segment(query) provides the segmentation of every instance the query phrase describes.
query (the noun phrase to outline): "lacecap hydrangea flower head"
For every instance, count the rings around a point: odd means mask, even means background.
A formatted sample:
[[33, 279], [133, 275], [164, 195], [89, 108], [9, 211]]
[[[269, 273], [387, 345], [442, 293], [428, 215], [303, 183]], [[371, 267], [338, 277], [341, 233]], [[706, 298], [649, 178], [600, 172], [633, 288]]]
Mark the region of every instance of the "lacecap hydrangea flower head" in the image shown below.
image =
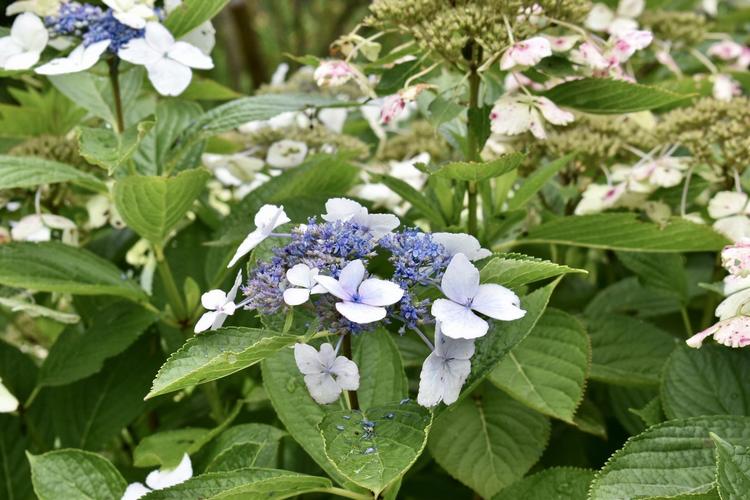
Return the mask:
[[[431, 233], [414, 228], [399, 229], [400, 221], [395, 215], [371, 213], [357, 201], [336, 197], [326, 203], [326, 213], [288, 229], [290, 220], [281, 206], [264, 205], [255, 216], [255, 227], [240, 245], [228, 266], [233, 267], [268, 238], [276, 240], [269, 257], [256, 259], [238, 293], [245, 298], [235, 303], [239, 279], [228, 293], [214, 289], [204, 294], [202, 302], [207, 311], [196, 325], [196, 332], [221, 327], [225, 318], [240, 309], [251, 310], [262, 316], [285, 315], [288, 326], [296, 315], [316, 332], [300, 339], [324, 338], [328, 341], [317, 348], [302, 341], [295, 346], [295, 359], [312, 398], [320, 404], [336, 402], [343, 391], [353, 391], [359, 387], [359, 372], [356, 364], [342, 353], [342, 345], [353, 335], [385, 335], [389, 331], [377, 327], [384, 325], [402, 335], [417, 335], [431, 351], [423, 367], [418, 402], [427, 407], [455, 402], [469, 372], [475, 339], [487, 335], [490, 321], [513, 321], [525, 316], [518, 295], [501, 285], [481, 283], [479, 270], [474, 263], [491, 255], [475, 238], [467, 234]], [[434, 345], [428, 336], [434, 330]]]

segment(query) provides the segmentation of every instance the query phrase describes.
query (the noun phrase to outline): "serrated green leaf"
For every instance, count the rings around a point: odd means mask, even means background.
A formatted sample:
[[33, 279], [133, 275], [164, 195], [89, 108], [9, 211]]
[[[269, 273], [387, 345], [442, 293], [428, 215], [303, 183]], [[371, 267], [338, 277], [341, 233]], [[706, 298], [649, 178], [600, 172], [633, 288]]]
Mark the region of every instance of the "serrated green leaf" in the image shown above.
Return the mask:
[[637, 252], [684, 252], [717, 251], [729, 243], [724, 236], [718, 234], [708, 225], [696, 224], [674, 216], [665, 226], [639, 220], [636, 213], [606, 213], [602, 214], [562, 217], [548, 222], [530, 231], [523, 243], [552, 243], [576, 246]]
[[242, 327], [225, 327], [197, 335], [191, 338], [177, 351], [170, 356], [166, 363], [162, 366], [153, 382], [152, 388], [145, 399], [221, 378], [246, 368], [272, 355], [284, 347], [294, 344], [300, 338], [295, 335], [284, 334], [267, 330]]
[[137, 284], [125, 278], [120, 270], [109, 262], [86, 250], [69, 246], [58, 242], [28, 243], [23, 241], [0, 245], [0, 283], [9, 286], [34, 290], [85, 295], [116, 295], [135, 301], [146, 301], [146, 295]]
[[525, 156], [523, 153], [514, 152], [502, 156], [494, 160], [487, 162], [453, 162], [442, 165], [430, 172], [432, 176], [462, 181], [481, 181], [500, 176], [512, 171], [520, 165]]
[[39, 455], [27, 454], [31, 467], [34, 490], [40, 500], [55, 500], [62, 499], [71, 500], [112, 499], [121, 497], [127, 485], [124, 479], [113, 465], [104, 458], [96, 454], [79, 450], [58, 450]]
[[585, 112], [599, 114], [620, 114], [655, 109], [688, 99], [691, 95], [683, 95], [659, 88], [617, 80], [598, 78], [584, 78], [577, 80], [566, 82], [556, 86], [546, 92], [545, 96], [560, 106], [570, 107]]
[[332, 407], [317, 404], [310, 396], [295, 361], [293, 351], [289, 349], [283, 349], [273, 356], [265, 359], [261, 364], [264, 387], [276, 413], [288, 432], [325, 472], [338, 483], [356, 491], [361, 489], [339, 472], [328, 459], [324, 452], [323, 439], [318, 429], [318, 425], [332, 409]]
[[133, 466], [138, 467], [163, 467], [169, 469], [177, 466], [185, 453], [191, 454], [198, 450], [206, 441], [211, 429], [187, 427], [179, 429], [164, 431], [150, 435], [141, 440], [133, 452]]
[[128, 226], [140, 235], [157, 245], [162, 245], [172, 229], [184, 216], [203, 189], [210, 175], [205, 169], [198, 168], [184, 171], [172, 178], [156, 176], [130, 176], [117, 181], [113, 190], [114, 200], [119, 213]]
[[547, 309], [529, 335], [506, 355], [491, 373], [489, 379], [493, 384], [524, 404], [542, 413], [571, 423], [575, 412], [582, 399], [591, 356], [588, 338], [582, 324], [571, 315], [557, 310]]
[[684, 260], [680, 254], [652, 254], [617, 252], [618, 257], [625, 266], [637, 275], [642, 283], [647, 287], [675, 295], [684, 303], [688, 301], [688, 283]]
[[429, 450], [439, 465], [459, 481], [468, 486], [485, 498], [491, 497], [503, 488], [520, 479], [541, 456], [550, 434], [550, 425], [547, 418], [516, 401], [490, 385], [486, 384], [476, 398], [466, 398], [440, 415], [435, 421], [429, 440]]
[[741, 500], [745, 499], [750, 491], [750, 449], [746, 446], [737, 446], [730, 443], [713, 433], [709, 434], [716, 445], [717, 465], [717, 483], [718, 491], [722, 500]]
[[574, 425], [581, 431], [599, 437], [603, 439], [607, 439], [607, 427], [604, 416], [598, 406], [590, 400], [585, 398], [581, 403], [577, 410], [576, 414], [573, 421]]
[[110, 129], [103, 128], [78, 127], [76, 134], [80, 153], [89, 163], [105, 168], [110, 176], [130, 159], [138, 147], [140, 141], [143, 137], [153, 126], [153, 122], [141, 122], [137, 126], [131, 127], [119, 135]]
[[508, 210], [517, 210], [523, 208], [544, 185], [561, 170], [566, 167], [571, 160], [575, 157], [575, 153], [571, 153], [563, 157], [548, 163], [539, 168], [526, 178], [521, 186], [514, 192], [513, 197], [508, 199]]
[[175, 38], [179, 38], [187, 34], [205, 22], [210, 20], [220, 12], [230, 0], [184, 0], [170, 12], [169, 16], [165, 19], [164, 23]]
[[231, 427], [220, 434], [207, 447], [205, 460], [207, 472], [225, 471], [251, 467], [275, 467], [278, 461], [279, 445], [281, 438], [287, 435], [284, 431], [270, 425], [257, 423], [249, 423]]
[[750, 353], [742, 349], [729, 349], [723, 346], [707, 345], [699, 349], [693, 349], [681, 344], [668, 359], [665, 367], [661, 387], [661, 397], [664, 411], [668, 418], [682, 418], [706, 415], [726, 414], [750, 416], [750, 388], [746, 382], [750, 376]]
[[585, 309], [586, 316], [593, 317], [605, 316], [612, 314], [633, 314], [640, 318], [656, 317], [680, 311], [681, 304], [674, 294], [661, 290], [646, 287], [641, 284], [637, 277], [628, 277], [604, 288], [589, 303]]
[[642, 418], [637, 416], [632, 410], [644, 407], [652, 400], [658, 396], [658, 386], [645, 385], [641, 386], [636, 386], [608, 385], [606, 389], [612, 413], [617, 420], [626, 430], [631, 436], [636, 435], [644, 431], [647, 427], [644, 423]]
[[143, 500], [175, 500], [196, 499], [207, 500], [230, 499], [246, 499], [265, 498], [278, 499], [287, 498], [331, 487], [331, 482], [328, 478], [306, 475], [290, 471], [256, 468], [249, 468], [232, 471], [205, 473], [192, 478], [187, 481], [172, 487], [152, 492], [145, 496]]
[[190, 100], [225, 101], [239, 98], [243, 95], [213, 80], [206, 78], [194, 77], [188, 87], [180, 96], [181, 99]]
[[515, 290], [532, 283], [570, 273], [586, 273], [585, 270], [572, 268], [549, 261], [514, 253], [501, 255], [489, 261], [481, 271], [481, 279], [483, 283], [496, 283]]
[[360, 385], [357, 392], [360, 406], [364, 411], [372, 407], [381, 406], [394, 401], [399, 401], [408, 396], [408, 383], [404, 370], [401, 355], [389, 331], [381, 328], [375, 331], [354, 337], [353, 342], [354, 360], [359, 368], [360, 376]]
[[675, 339], [667, 333], [648, 323], [634, 318], [622, 315], [607, 315], [590, 320], [588, 329], [591, 340], [592, 354], [591, 379], [607, 383], [621, 385], [643, 385], [658, 384], [660, 371], [668, 357], [677, 345]]
[[709, 493], [714, 486], [716, 469], [713, 444], [708, 433], [713, 432], [734, 445], [741, 446], [750, 446], [750, 418], [718, 415], [668, 421], [650, 428], [641, 434], [627, 441], [625, 445], [611, 457], [606, 465], [596, 476], [590, 489], [589, 500], [610, 500], [614, 498], [626, 498], [667, 497], [685, 494]]
[[564, 467], [553, 467], [531, 475], [504, 489], [494, 496], [492, 500], [577, 500], [586, 498], [589, 486], [594, 476], [593, 470]]
[[[338, 470], [353, 482], [374, 492], [376, 497], [388, 486], [399, 479], [417, 460], [425, 447], [432, 420], [431, 412], [411, 401], [369, 408], [364, 411], [338, 410], [329, 412], [319, 425], [324, 444], [325, 454]], [[366, 426], [369, 420], [373, 427]]]
[[631, 408], [629, 411], [642, 419], [645, 426], [648, 427], [655, 425], [664, 421], [663, 411], [661, 403], [661, 399], [657, 396], [647, 403], [643, 408], [637, 409]]
[[468, 378], [462, 391], [462, 397], [464, 397], [477, 387], [485, 377], [489, 375], [501, 359], [530, 333], [543, 313], [552, 294], [559, 281], [557, 280], [521, 298], [521, 307], [526, 311], [526, 315], [521, 319], [510, 322], [495, 321], [486, 335], [476, 341], [476, 352], [472, 359], [471, 373]]
[[84, 187], [101, 192], [107, 192], [107, 188], [104, 183], [92, 175], [69, 165], [50, 160], [40, 158], [0, 155], [0, 190], [19, 188], [33, 188], [40, 185], [67, 182], [73, 182]]
[[39, 386], [55, 386], [64, 385], [81, 379], [100, 371], [105, 360], [117, 355], [126, 349], [157, 319], [157, 315], [134, 304], [123, 302], [107, 303], [103, 308], [96, 312], [87, 328], [70, 327], [64, 331], [52, 346], [40, 370]]

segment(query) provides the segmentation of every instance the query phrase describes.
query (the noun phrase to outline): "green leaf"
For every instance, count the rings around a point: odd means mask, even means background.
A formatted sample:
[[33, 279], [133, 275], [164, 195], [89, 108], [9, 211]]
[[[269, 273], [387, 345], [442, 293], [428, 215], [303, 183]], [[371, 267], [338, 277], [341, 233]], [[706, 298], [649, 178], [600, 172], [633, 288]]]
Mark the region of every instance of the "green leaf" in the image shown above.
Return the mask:
[[591, 340], [592, 354], [591, 379], [611, 384], [624, 385], [641, 385], [658, 384], [660, 371], [668, 357], [675, 348], [676, 342], [669, 334], [650, 324], [634, 318], [622, 315], [609, 315], [591, 319], [588, 328]]
[[544, 95], [558, 105], [573, 108], [583, 112], [599, 114], [620, 114], [655, 109], [688, 99], [692, 96], [679, 94], [659, 88], [617, 80], [597, 78], [584, 78], [559, 84], [548, 91]]
[[573, 421], [574, 425], [581, 431], [601, 438], [607, 440], [607, 426], [603, 415], [599, 407], [590, 400], [585, 398], [581, 403], [577, 410], [576, 414]]
[[530, 333], [543, 313], [552, 294], [559, 281], [559, 279], [521, 298], [521, 307], [526, 311], [526, 315], [521, 319], [510, 322], [494, 321], [487, 335], [476, 341], [476, 352], [472, 359], [472, 369], [462, 392], [462, 396], [469, 394], [487, 376], [492, 372], [497, 364], [520, 342]]
[[585, 309], [585, 315], [592, 317], [596, 317], [614, 314], [633, 314], [640, 318], [649, 318], [679, 312], [681, 305], [676, 296], [672, 293], [645, 287], [639, 282], [638, 278], [633, 276], [616, 282], [600, 291], [589, 303]]
[[48, 318], [60, 323], [67, 324], [74, 324], [80, 322], [80, 317], [74, 313], [68, 313], [45, 307], [29, 301], [18, 298], [10, 298], [0, 297], [0, 306], [8, 309], [12, 312], [22, 312], [33, 318], [41, 317], [42, 318]]
[[33, 487], [36, 494], [40, 500], [56, 500], [61, 499], [72, 500], [111, 499], [120, 498], [126, 488], [127, 484], [115, 467], [106, 459], [96, 454], [79, 450], [57, 450], [40, 455], [27, 454], [31, 467]]
[[182, 172], [173, 178], [154, 176], [132, 176], [121, 179], [115, 184], [113, 192], [115, 204], [124, 221], [136, 232], [156, 245], [162, 245], [170, 232], [192, 206], [194, 201], [203, 190], [210, 175], [205, 169], [199, 168]]
[[405, 201], [409, 203], [419, 212], [433, 224], [441, 228], [446, 222], [438, 206], [429, 198], [403, 180], [385, 175], [378, 178], [381, 182]]
[[234, 426], [224, 431], [209, 444], [206, 450], [206, 471], [210, 472], [234, 470], [249, 467], [275, 467], [278, 461], [279, 445], [281, 438], [287, 435], [284, 431], [270, 425], [258, 423], [251, 423]]
[[487, 162], [453, 162], [442, 165], [429, 173], [438, 177], [462, 181], [480, 181], [485, 180], [503, 175], [514, 170], [520, 165], [523, 160], [525, 155], [523, 153], [513, 152], [502, 156], [494, 160]]
[[36, 137], [47, 135], [63, 137], [85, 117], [86, 111], [77, 106], [53, 87], [41, 93], [32, 87], [26, 88], [7, 86], [7, 91], [18, 104], [6, 102], [0, 103], [0, 136], [4, 137], [23, 138]]
[[36, 410], [35, 419], [50, 421], [50, 415], [54, 415], [52, 422], [56, 438], [65, 446], [93, 450], [104, 449], [108, 442], [142, 413], [144, 408], [143, 396], [147, 392], [149, 383], [163, 358], [160, 350], [154, 349], [151, 339], [144, 337], [122, 354], [106, 362], [100, 373], [68, 385], [52, 388], [46, 388], [41, 391], [30, 410]]
[[33, 188], [40, 185], [67, 182], [71, 182], [96, 191], [107, 192], [107, 188], [104, 183], [92, 175], [69, 165], [50, 160], [40, 158], [0, 155], [0, 190], [19, 188]]
[[485, 498], [491, 497], [503, 488], [520, 479], [540, 457], [547, 443], [550, 433], [550, 425], [547, 418], [516, 401], [490, 385], [485, 385], [482, 391], [473, 398], [466, 398], [442, 413], [432, 426], [428, 449], [439, 465], [452, 476], [478, 493]]
[[152, 388], [146, 399], [224, 377], [248, 367], [275, 353], [279, 350], [296, 342], [300, 337], [267, 330], [242, 327], [225, 327], [192, 337], [177, 351], [170, 356], [166, 363], [162, 366], [153, 382]]
[[230, 0], [183, 0], [179, 5], [172, 10], [164, 22], [165, 25], [175, 38], [180, 38], [187, 34], [205, 22], [210, 20], [220, 12]]
[[527, 239], [521, 240], [525, 243], [551, 243], [594, 248], [639, 252], [683, 252], [718, 251], [730, 242], [707, 225], [696, 224], [674, 216], [665, 226], [639, 220], [636, 213], [607, 213], [591, 215], [563, 217], [548, 222], [530, 231]]
[[[412, 401], [400, 403], [393, 403], [361, 411], [342, 410], [329, 412], [319, 425], [325, 448], [325, 454], [339, 471], [353, 482], [374, 492], [375, 498], [388, 486], [399, 479], [419, 458], [427, 442], [427, 437], [432, 421], [431, 412]], [[367, 426], [368, 421], [373, 424], [372, 428]]]
[[726, 441], [712, 432], [710, 435], [716, 446], [717, 466], [717, 484], [720, 497], [724, 500], [743, 500], [750, 491], [750, 449], [746, 446], [736, 446]]
[[32, 359], [21, 351], [16, 347], [0, 339], [0, 379], [5, 387], [21, 401], [25, 400], [29, 397], [36, 385], [38, 373], [38, 368]]
[[363, 410], [367, 410], [372, 407], [381, 406], [394, 401], [400, 401], [408, 396], [408, 382], [404, 371], [402, 359], [398, 349], [388, 330], [382, 328], [353, 338], [354, 360], [359, 367], [360, 377], [360, 385], [357, 392], [360, 405]]
[[688, 299], [688, 283], [683, 256], [676, 254], [651, 254], [618, 252], [617, 256], [624, 266], [636, 274], [645, 286], [675, 295], [685, 304]]
[[265, 359], [261, 364], [264, 387], [279, 419], [290, 434], [324, 471], [338, 483], [356, 491], [361, 489], [338, 471], [325, 455], [323, 439], [318, 429], [318, 425], [331, 410], [328, 406], [318, 405], [310, 396], [295, 361], [293, 351], [289, 349], [284, 349], [272, 356]]
[[575, 157], [575, 153], [571, 153], [563, 157], [548, 163], [539, 168], [526, 178], [523, 183], [508, 200], [508, 210], [515, 210], [523, 208], [529, 200], [531, 200], [542, 187], [561, 170], [566, 167], [571, 160]]
[[192, 478], [187, 481], [172, 487], [155, 491], [143, 498], [147, 500], [174, 500], [197, 499], [205, 500], [234, 499], [287, 498], [332, 487], [331, 482], [328, 478], [305, 475], [290, 471], [255, 468], [248, 468], [233, 471], [205, 473]]
[[714, 445], [709, 436], [710, 431], [737, 446], [750, 446], [750, 418], [719, 415], [668, 421], [648, 429], [641, 434], [628, 440], [624, 446], [611, 457], [605, 466], [596, 476], [592, 483], [589, 496], [589, 500], [610, 500], [614, 498], [625, 498], [668, 497], [684, 494], [708, 493], [714, 486], [716, 470], [714, 452]]
[[655, 425], [664, 421], [663, 410], [660, 397], [658, 396], [654, 398], [642, 408], [638, 409], [631, 408], [630, 412], [638, 416], [642, 419], [645, 426], [648, 427]]
[[12, 287], [24, 288], [39, 291], [57, 292], [84, 295], [115, 295], [136, 301], [146, 301], [146, 295], [137, 284], [124, 278], [120, 270], [109, 262], [84, 249], [72, 247], [58, 242], [30, 243], [23, 242], [0, 245], [0, 284]]
[[66, 329], [54, 343], [40, 370], [39, 386], [57, 386], [67, 384], [89, 376], [101, 370], [104, 361], [123, 352], [157, 319], [157, 315], [134, 304], [119, 301], [108, 303], [95, 313], [88, 327], [84, 329], [72, 327]]
[[583, 499], [587, 497], [589, 485], [594, 476], [594, 471], [569, 467], [552, 467], [527, 477], [503, 490], [493, 497], [493, 500], [570, 500]]
[[223, 101], [241, 98], [241, 94], [213, 80], [206, 78], [200, 78], [194, 76], [189, 86], [180, 96], [181, 99], [188, 100]]
[[153, 125], [153, 122], [142, 122], [135, 126], [127, 129], [120, 135], [110, 129], [102, 128], [78, 127], [77, 132], [77, 138], [80, 153], [89, 163], [105, 168], [110, 176], [130, 159], [138, 147], [140, 141]]
[[617, 420], [626, 430], [631, 435], [635, 435], [644, 431], [647, 426], [643, 423], [643, 418], [636, 415], [632, 410], [642, 408], [655, 398], [658, 398], [658, 386], [648, 385], [637, 386], [609, 385], [606, 389], [607, 394], [612, 413]]
[[669, 419], [708, 415], [725, 414], [750, 416], [750, 388], [746, 382], [750, 376], [750, 353], [742, 349], [736, 350], [717, 345], [706, 345], [699, 349], [693, 349], [681, 344], [669, 358], [665, 366], [661, 388], [661, 398], [665, 413]]
[[32, 492], [31, 478], [28, 461], [24, 451], [29, 448], [28, 436], [20, 418], [4, 414], [0, 414], [0, 456], [0, 493], [8, 500], [25, 500], [35, 498]]
[[492, 383], [522, 403], [544, 414], [572, 423], [575, 411], [583, 398], [586, 377], [590, 360], [590, 348], [588, 338], [582, 324], [572, 316], [561, 311], [547, 309], [529, 335], [506, 355], [491, 373], [489, 378]]
[[481, 281], [500, 284], [511, 289], [518, 290], [529, 284], [570, 273], [586, 273], [585, 270], [573, 268], [537, 258], [515, 253], [509, 253], [498, 256], [489, 261], [481, 271]]

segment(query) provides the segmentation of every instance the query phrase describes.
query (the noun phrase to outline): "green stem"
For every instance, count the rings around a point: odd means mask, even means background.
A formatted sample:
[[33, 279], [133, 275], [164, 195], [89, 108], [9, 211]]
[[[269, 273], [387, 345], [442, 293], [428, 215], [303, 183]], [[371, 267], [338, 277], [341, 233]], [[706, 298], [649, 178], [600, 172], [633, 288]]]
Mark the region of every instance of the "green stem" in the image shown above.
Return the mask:
[[357, 500], [372, 500], [374, 496], [354, 492], [340, 488], [336, 487], [331, 487], [329, 488], [322, 488], [315, 490], [315, 492], [326, 493], [338, 496], [352, 499]]
[[[467, 181], [468, 203], [468, 233], [476, 237], [478, 235], [478, 214], [477, 195], [478, 191], [476, 181]], [[481, 79], [475, 64], [472, 64], [469, 76], [469, 106], [470, 110], [475, 110], [479, 108], [479, 95]], [[479, 131], [475, 129], [470, 118], [468, 122], [467, 139], [467, 160], [472, 161], [480, 161], [479, 138]]]
[[208, 401], [211, 411], [211, 417], [218, 423], [222, 423], [226, 417], [219, 393], [216, 381], [211, 381], [200, 385]]
[[685, 307], [683, 307], [685, 306], [681, 307], [680, 311], [682, 318], [688, 337], [692, 336], [694, 333], [688, 313]]
[[117, 132], [121, 134], [125, 129], [124, 118], [121, 94], [119, 80], [119, 58], [115, 57], [109, 60], [109, 75], [113, 91], [113, 95], [115, 107]]
[[[345, 334], [342, 347], [344, 356], [353, 361], [352, 350], [351, 334]], [[350, 404], [350, 408], [353, 410], [359, 410], [359, 403], [357, 393], [356, 391], [348, 391], [348, 397]]]
[[162, 281], [164, 285], [168, 301], [172, 309], [173, 314], [178, 321], [183, 320], [187, 320], [186, 311], [182, 296], [178, 289], [169, 265], [164, 256], [163, 251], [159, 246], [155, 246], [154, 249], [157, 260], [157, 268]]

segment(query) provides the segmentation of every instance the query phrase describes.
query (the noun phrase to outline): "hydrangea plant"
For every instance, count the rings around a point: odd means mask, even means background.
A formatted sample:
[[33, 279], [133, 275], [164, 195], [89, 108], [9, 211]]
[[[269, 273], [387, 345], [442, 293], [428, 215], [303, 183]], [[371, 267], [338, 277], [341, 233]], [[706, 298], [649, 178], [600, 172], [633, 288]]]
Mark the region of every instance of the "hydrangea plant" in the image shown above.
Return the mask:
[[[750, 365], [750, 205], [747, 192], [750, 115], [746, 3], [730, 1], [375, 0], [371, 2], [230, 2], [226, 0], [18, 0], [6, 6], [7, 28], [0, 28], [0, 310], [0, 493], [11, 499], [428, 498], [560, 499], [747, 498], [750, 490], [750, 389], [744, 384]], [[291, 12], [290, 37], [300, 49], [265, 78], [257, 56], [249, 69], [257, 86], [246, 96], [237, 55], [279, 46], [279, 34], [262, 30]], [[326, 51], [304, 43], [309, 34], [325, 38]]]

